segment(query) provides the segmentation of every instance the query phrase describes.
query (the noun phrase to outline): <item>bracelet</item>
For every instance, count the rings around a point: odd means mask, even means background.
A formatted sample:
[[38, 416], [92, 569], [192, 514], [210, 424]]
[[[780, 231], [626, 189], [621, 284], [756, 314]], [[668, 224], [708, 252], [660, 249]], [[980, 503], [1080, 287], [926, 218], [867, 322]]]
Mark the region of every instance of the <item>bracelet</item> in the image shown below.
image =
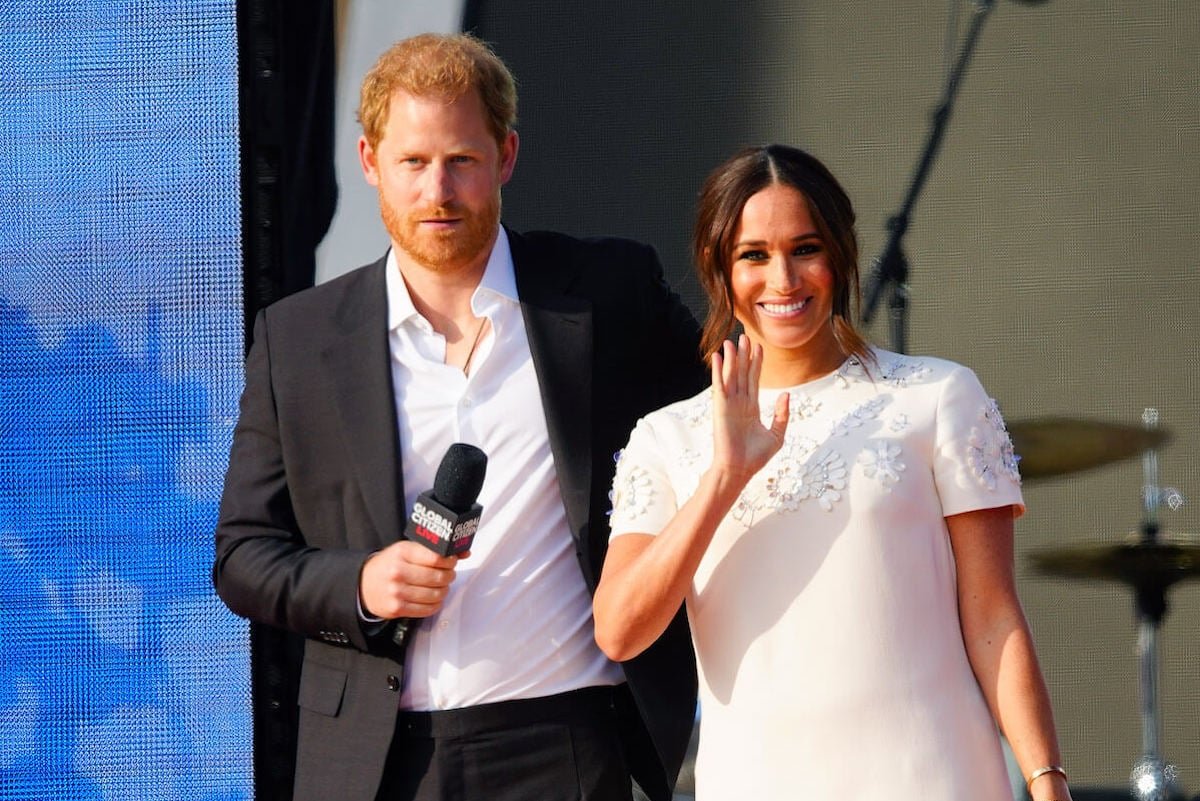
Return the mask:
[[1056, 765], [1050, 765], [1034, 770], [1029, 776], [1026, 783], [1027, 789], [1031, 789], [1031, 785], [1037, 778], [1050, 773], [1056, 773], [1061, 775], [1067, 781], [1067, 773], [1063, 767]]

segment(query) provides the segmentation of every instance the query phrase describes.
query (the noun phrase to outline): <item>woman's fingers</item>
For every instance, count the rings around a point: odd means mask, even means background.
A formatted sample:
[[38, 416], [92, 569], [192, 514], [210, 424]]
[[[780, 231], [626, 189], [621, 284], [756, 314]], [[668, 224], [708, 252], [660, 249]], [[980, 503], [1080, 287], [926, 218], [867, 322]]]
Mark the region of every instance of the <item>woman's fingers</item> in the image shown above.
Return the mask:
[[725, 340], [719, 349], [712, 354], [711, 361], [712, 382], [714, 387], [720, 388], [725, 398], [757, 396], [757, 373], [761, 372], [761, 347], [751, 344], [748, 338], [742, 333], [736, 344], [730, 340]]
[[775, 402], [773, 419], [770, 431], [781, 444], [784, 440], [784, 438], [790, 417], [790, 393], [785, 391], [780, 393]]
[[763, 353], [761, 346], [756, 343], [748, 347], [747, 394], [753, 398], [757, 398], [762, 367]]
[[745, 334], [741, 334], [736, 342], [725, 339], [720, 348], [713, 352], [710, 360], [712, 383], [722, 402], [730, 403], [749, 404], [757, 408], [759, 385], [762, 370], [763, 354], [761, 346], [751, 342]]
[[711, 381], [713, 392], [718, 396], [723, 396], [724, 392], [723, 381], [723, 361], [722, 349], [717, 349], [712, 353], [710, 358], [711, 372]]
[[737, 394], [737, 353], [733, 342], [726, 340], [723, 344], [723, 360], [724, 364], [723, 377], [723, 386], [726, 396], [733, 396]]
[[738, 392], [744, 395], [750, 395], [749, 377], [751, 366], [752, 347], [748, 338], [745, 334], [741, 334], [738, 339], [737, 350], [737, 360]]

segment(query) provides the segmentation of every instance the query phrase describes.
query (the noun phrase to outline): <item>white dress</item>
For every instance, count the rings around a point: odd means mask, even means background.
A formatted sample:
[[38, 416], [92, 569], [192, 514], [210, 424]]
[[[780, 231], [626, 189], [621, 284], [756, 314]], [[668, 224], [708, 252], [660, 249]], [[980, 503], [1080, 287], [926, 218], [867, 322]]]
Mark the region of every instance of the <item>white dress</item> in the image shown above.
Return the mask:
[[[966, 657], [957, 611], [955, 566], [944, 518], [961, 512], [1012, 505], [1015, 516], [1024, 512], [1016, 460], [999, 412], [971, 370], [941, 359], [909, 357], [875, 349], [880, 366], [868, 372], [852, 358], [834, 373], [797, 387], [759, 392], [764, 422], [770, 420], [777, 394], [790, 391], [791, 416], [783, 449], [752, 479], [718, 529], [694, 579], [687, 606], [700, 668], [701, 727], [696, 779], [698, 801], [794, 799], [896, 799], [902, 801], [1012, 801], [998, 733]], [[641, 419], [618, 463], [613, 495], [612, 534], [659, 532], [698, 485], [712, 455], [711, 395], [708, 391]]]

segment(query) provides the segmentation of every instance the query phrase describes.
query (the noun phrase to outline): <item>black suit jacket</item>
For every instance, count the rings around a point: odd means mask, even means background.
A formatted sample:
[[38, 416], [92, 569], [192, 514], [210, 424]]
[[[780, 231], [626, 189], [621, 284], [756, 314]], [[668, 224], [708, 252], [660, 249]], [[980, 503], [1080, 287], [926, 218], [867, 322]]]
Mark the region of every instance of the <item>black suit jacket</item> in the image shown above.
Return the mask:
[[[216, 533], [215, 588], [230, 609], [253, 620], [300, 633], [307, 638], [299, 695], [300, 712], [295, 799], [373, 800], [384, 766], [396, 718], [400, 669], [388, 636], [372, 636], [360, 625], [357, 607], [358, 576], [367, 555], [399, 539], [406, 518], [386, 321], [385, 260], [275, 303], [258, 315]], [[508, 231], [517, 285], [565, 509], [584, 581], [594, 592], [607, 546], [607, 511], [615, 457], [640, 415], [700, 390], [708, 376], [697, 355], [698, 325], [665, 283], [652, 249], [626, 240], [580, 240], [545, 232], [520, 235]], [[693, 721], [696, 679], [690, 640], [682, 612], [657, 644], [623, 666], [637, 708], [626, 710], [626, 751], [635, 778], [652, 799], [667, 799], [681, 764]]]

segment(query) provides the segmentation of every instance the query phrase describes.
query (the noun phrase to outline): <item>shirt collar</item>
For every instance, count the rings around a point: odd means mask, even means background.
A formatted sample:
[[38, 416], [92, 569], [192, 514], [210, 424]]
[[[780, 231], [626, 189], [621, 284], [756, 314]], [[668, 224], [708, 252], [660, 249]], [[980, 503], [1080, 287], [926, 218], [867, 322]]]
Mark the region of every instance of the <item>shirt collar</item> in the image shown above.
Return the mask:
[[[501, 227], [491, 252], [482, 278], [472, 297], [472, 309], [478, 315], [489, 305], [486, 296], [507, 300], [514, 303], [518, 301], [514, 266], [507, 232]], [[388, 331], [395, 330], [409, 320], [422, 320], [412, 301], [411, 296], [401, 275], [394, 248], [388, 251], [385, 268], [388, 311]]]
[[480, 283], [472, 299], [473, 310], [478, 314], [481, 310], [481, 294], [485, 292], [513, 302], [518, 301], [514, 266], [507, 231], [501, 226]]

